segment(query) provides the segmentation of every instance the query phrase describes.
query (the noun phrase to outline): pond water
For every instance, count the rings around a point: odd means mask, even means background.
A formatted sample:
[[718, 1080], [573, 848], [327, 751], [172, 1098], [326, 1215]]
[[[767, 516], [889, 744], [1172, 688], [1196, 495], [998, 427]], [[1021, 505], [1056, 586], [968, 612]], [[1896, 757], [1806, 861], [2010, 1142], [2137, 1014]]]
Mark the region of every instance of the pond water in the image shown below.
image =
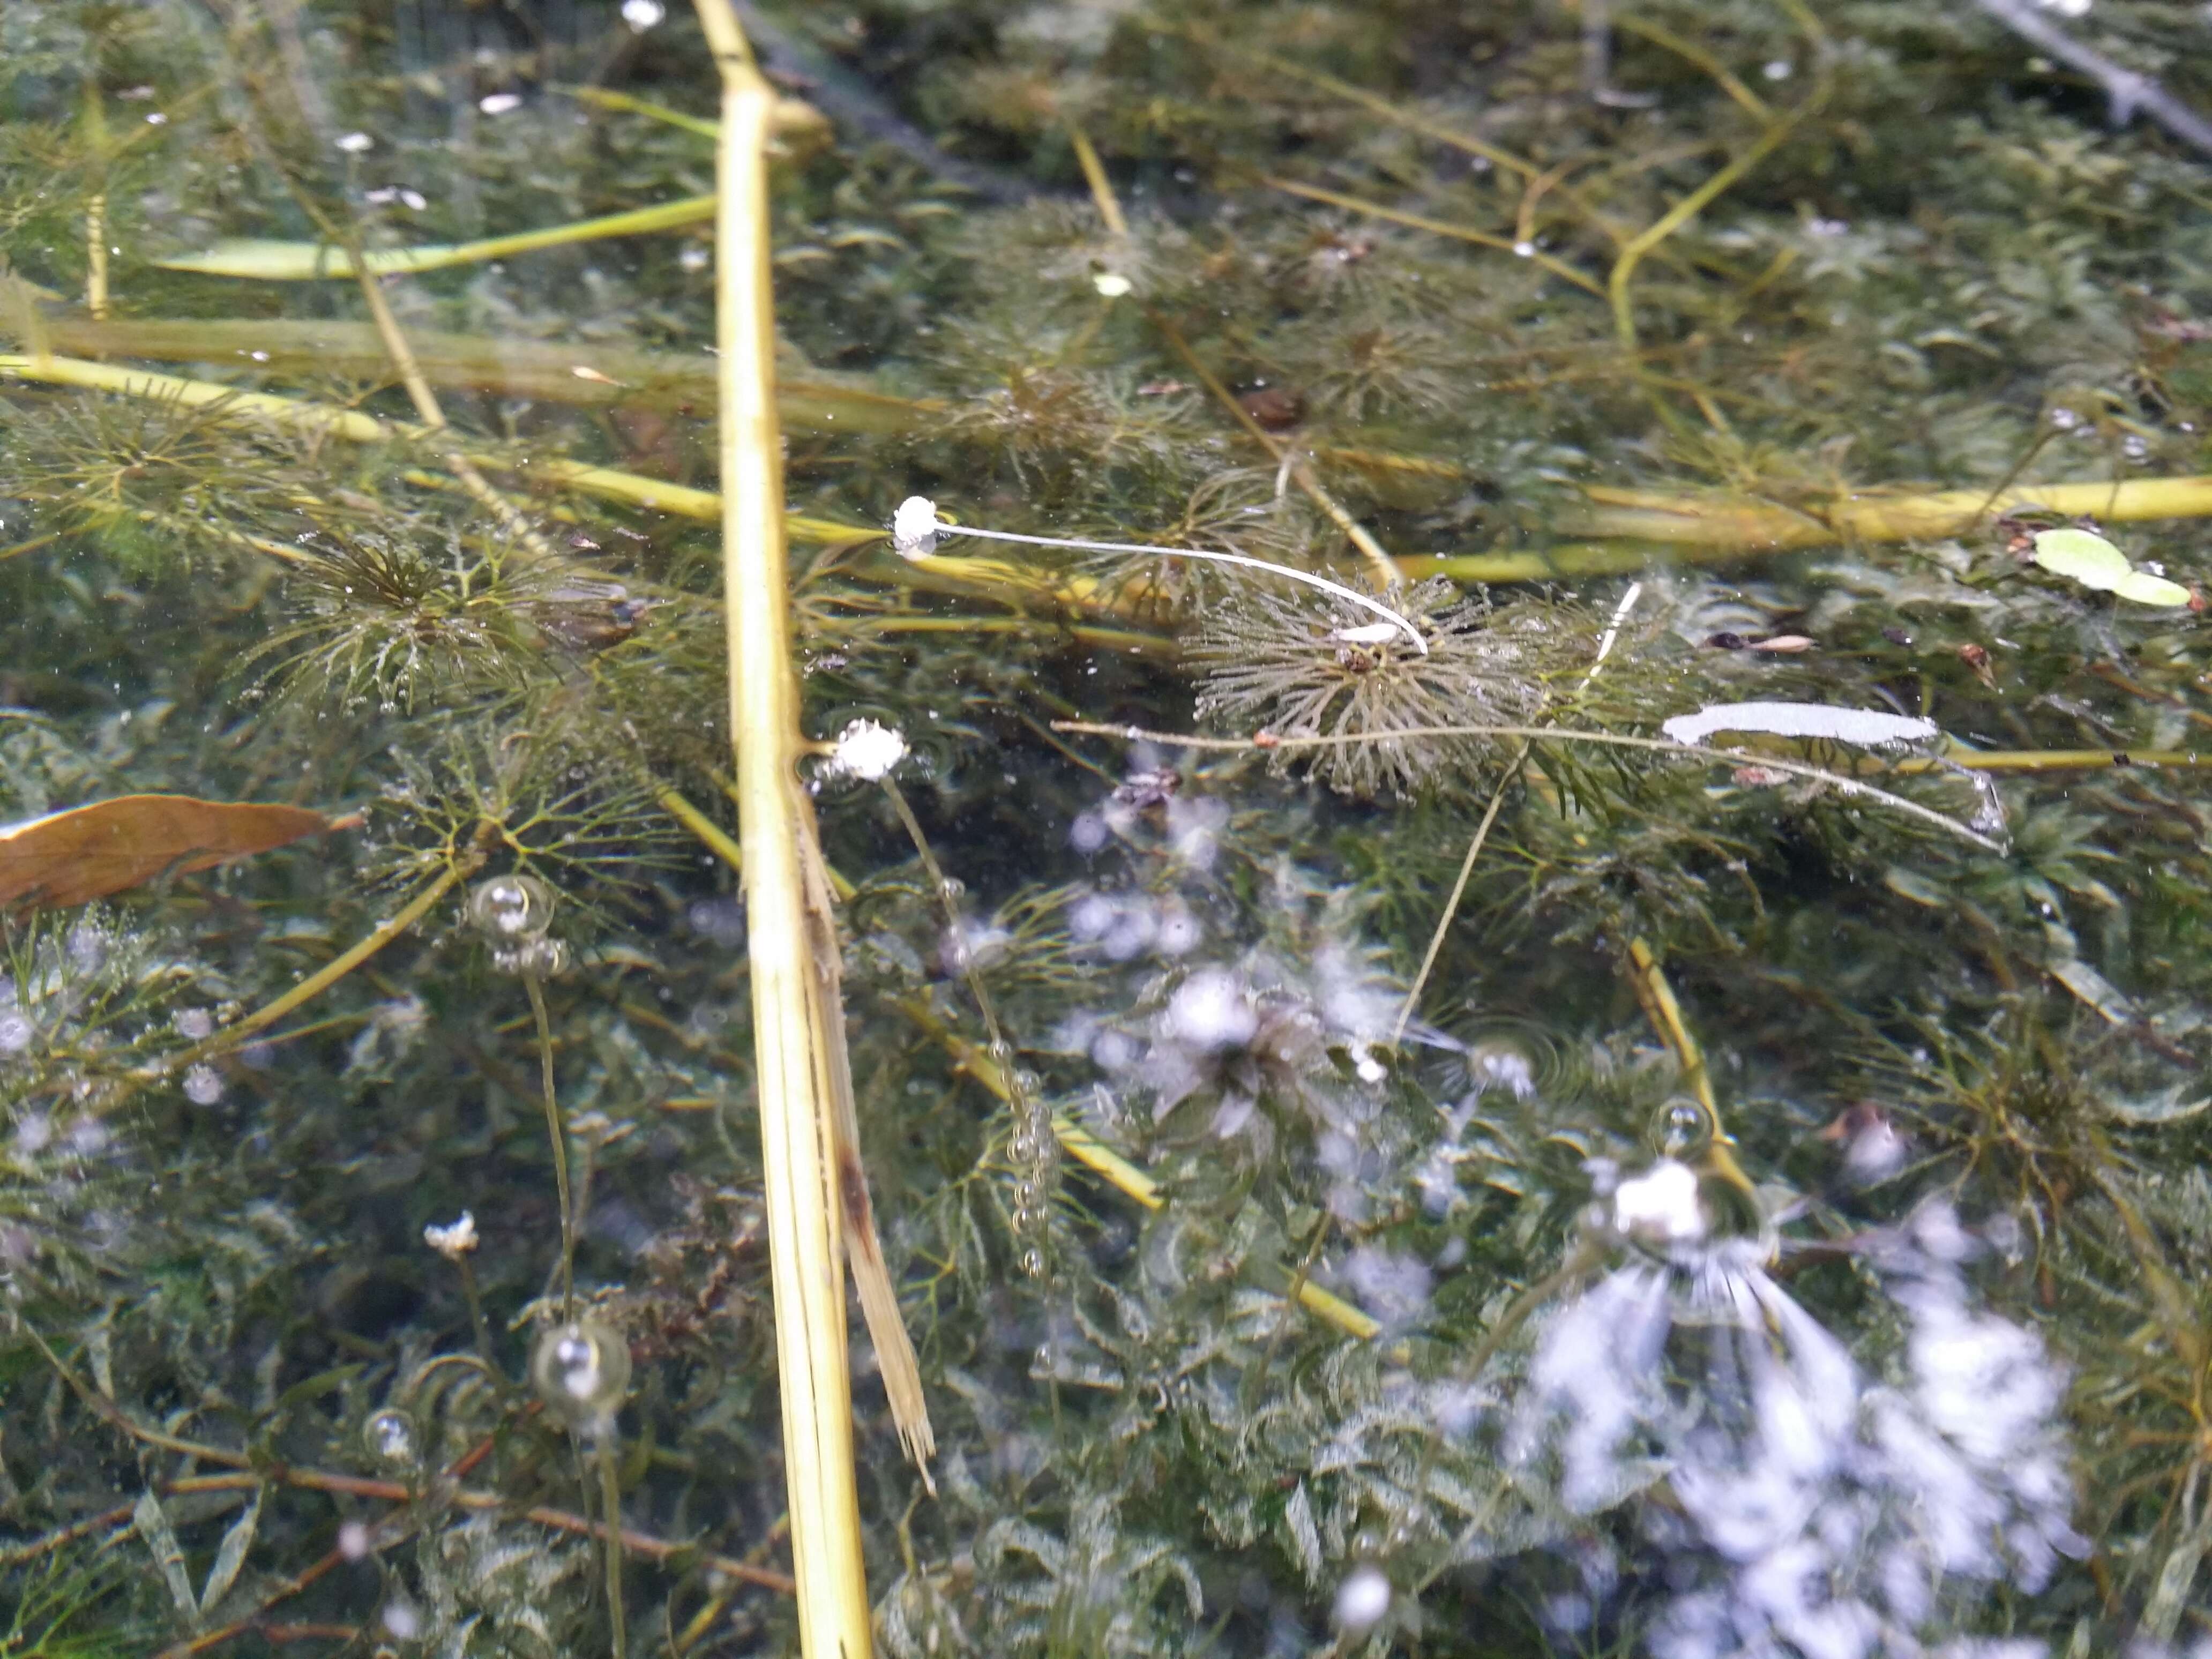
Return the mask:
[[[736, 7], [732, 85], [770, 88], [766, 213], [782, 500], [733, 487], [788, 544], [726, 576], [720, 453], [774, 477], [775, 445], [718, 450], [717, 409], [758, 365], [716, 323], [759, 251], [760, 222], [715, 208], [720, 76], [699, 15], [672, 0], [21, 0], [0, 11], [0, 1654], [786, 1654], [1152, 1655], [2160, 1656], [2212, 1652], [2212, 1022], [2205, 585], [2212, 570], [2212, 22], [2157, 0], [1504, 0], [1484, 5], [904, 0]], [[823, 1260], [842, 1237], [854, 1273], [845, 1343]]]

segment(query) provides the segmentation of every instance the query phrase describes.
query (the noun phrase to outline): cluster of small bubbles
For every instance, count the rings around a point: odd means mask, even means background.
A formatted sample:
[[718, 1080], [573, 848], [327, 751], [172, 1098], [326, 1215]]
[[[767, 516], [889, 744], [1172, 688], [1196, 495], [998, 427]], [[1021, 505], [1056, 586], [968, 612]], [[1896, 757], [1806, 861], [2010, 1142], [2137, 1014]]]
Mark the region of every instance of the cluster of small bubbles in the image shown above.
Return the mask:
[[1663, 1103], [1654, 1115], [1650, 1136], [1653, 1149], [1664, 1157], [1679, 1160], [1692, 1158], [1705, 1151], [1711, 1138], [1711, 1121], [1702, 1106], [1695, 1100], [1678, 1097]]
[[555, 904], [554, 893], [544, 882], [526, 874], [507, 874], [480, 883], [471, 894], [466, 911], [471, 923], [493, 940], [492, 963], [497, 972], [529, 978], [545, 979], [559, 976], [570, 963], [566, 945], [548, 936]]
[[204, 1106], [212, 1105], [221, 1099], [224, 1092], [224, 1084], [219, 1073], [211, 1066], [205, 1064], [195, 1064], [186, 1070], [182, 1087], [187, 1098], [195, 1104]]
[[103, 933], [94, 924], [81, 922], [69, 933], [65, 947], [71, 965], [81, 972], [90, 973], [100, 967], [106, 958], [107, 943]]
[[555, 978], [566, 970], [570, 960], [568, 947], [562, 941], [540, 937], [525, 939], [514, 945], [495, 948], [492, 953], [492, 965], [496, 971], [513, 975], [541, 979]]
[[413, 1425], [404, 1413], [388, 1408], [372, 1414], [363, 1425], [362, 1437], [368, 1451], [376, 1459], [392, 1467], [407, 1467], [416, 1463], [417, 1454], [416, 1437]]
[[1042, 1079], [1034, 1073], [1016, 1067], [1012, 1046], [1000, 1038], [991, 1045], [991, 1054], [1008, 1083], [1013, 1116], [1008, 1153], [1014, 1174], [1012, 1221], [1024, 1272], [1032, 1277], [1042, 1277], [1047, 1266], [1044, 1249], [1056, 1163], [1057, 1145], [1053, 1131], [1050, 1112], [1043, 1099]]

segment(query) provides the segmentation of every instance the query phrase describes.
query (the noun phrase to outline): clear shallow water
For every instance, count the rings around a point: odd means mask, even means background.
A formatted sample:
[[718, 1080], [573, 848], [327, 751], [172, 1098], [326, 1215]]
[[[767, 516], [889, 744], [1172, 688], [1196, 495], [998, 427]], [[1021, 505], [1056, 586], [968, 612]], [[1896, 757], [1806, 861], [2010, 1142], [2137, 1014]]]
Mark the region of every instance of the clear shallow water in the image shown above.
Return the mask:
[[[1556, 11], [912, 8], [748, 19], [783, 91], [773, 231], [805, 772], [833, 879], [863, 1161], [937, 1440], [933, 1493], [902, 1454], [871, 1339], [854, 1322], [859, 1507], [877, 1643], [888, 1652], [1945, 1654], [2193, 1650], [2204, 1625], [2203, 1005], [2200, 454], [2212, 393], [2203, 161], [1981, 15], [1869, 7], [1639, 11], [1595, 38]], [[608, 1563], [588, 1532], [616, 1490], [625, 1648], [750, 1654], [794, 1648], [743, 902], [715, 836], [733, 831], [713, 465], [713, 225], [684, 207], [595, 240], [474, 250], [379, 289], [459, 443], [425, 435], [362, 289], [311, 246], [244, 267], [226, 238], [439, 248], [693, 199], [712, 187], [713, 75], [689, 14], [655, 7], [198, 9], [10, 9], [1, 135], [0, 814], [13, 823], [144, 792], [313, 808], [337, 820], [215, 868], [143, 808], [108, 809], [151, 863], [91, 905], [54, 903], [32, 830], [1, 836], [0, 1139], [0, 1597], [10, 1652], [611, 1650]], [[946, 538], [913, 563], [878, 533], [916, 495], [955, 525], [1243, 553], [1380, 591], [1426, 649], [1352, 605], [1252, 570]], [[2197, 17], [2103, 1], [2067, 29], [2202, 106]], [[2127, 570], [2087, 585], [2033, 538], [2087, 511]], [[1666, 721], [1753, 701], [1820, 711], [1698, 721], [1704, 754], [1662, 746]], [[574, 1222], [568, 1302], [548, 1075]]]

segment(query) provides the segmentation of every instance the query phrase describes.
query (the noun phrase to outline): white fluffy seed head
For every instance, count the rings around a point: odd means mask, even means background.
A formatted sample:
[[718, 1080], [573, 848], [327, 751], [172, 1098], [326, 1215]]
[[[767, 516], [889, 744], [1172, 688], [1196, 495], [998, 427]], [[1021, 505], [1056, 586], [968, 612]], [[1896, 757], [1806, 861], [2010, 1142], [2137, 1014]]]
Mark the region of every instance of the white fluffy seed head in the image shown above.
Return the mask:
[[1654, 1244], [1668, 1245], [1693, 1241], [1704, 1236], [1710, 1224], [1698, 1194], [1697, 1175], [1689, 1166], [1672, 1158], [1660, 1158], [1641, 1175], [1622, 1182], [1613, 1194], [1613, 1221], [1620, 1231]]
[[477, 1249], [479, 1242], [471, 1212], [465, 1211], [455, 1222], [447, 1225], [428, 1224], [423, 1228], [424, 1241], [434, 1251], [453, 1261]]
[[883, 781], [903, 759], [909, 750], [902, 734], [897, 729], [863, 718], [852, 720], [841, 733], [828, 769], [830, 772], [871, 782]]
[[938, 526], [935, 505], [931, 499], [916, 495], [904, 499], [895, 512], [890, 532], [895, 550], [902, 556], [911, 559], [925, 556], [935, 550]]

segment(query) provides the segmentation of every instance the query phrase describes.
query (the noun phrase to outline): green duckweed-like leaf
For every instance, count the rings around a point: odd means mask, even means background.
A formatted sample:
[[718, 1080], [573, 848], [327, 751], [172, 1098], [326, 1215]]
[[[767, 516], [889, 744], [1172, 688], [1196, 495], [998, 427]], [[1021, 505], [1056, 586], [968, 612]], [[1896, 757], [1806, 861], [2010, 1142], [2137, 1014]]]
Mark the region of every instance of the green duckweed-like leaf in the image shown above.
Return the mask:
[[2113, 592], [2117, 597], [2147, 605], [2172, 607], [2188, 605], [2191, 591], [2179, 584], [2135, 568], [2119, 549], [2104, 537], [2077, 528], [2058, 528], [2035, 534], [2033, 562], [2093, 590]]

